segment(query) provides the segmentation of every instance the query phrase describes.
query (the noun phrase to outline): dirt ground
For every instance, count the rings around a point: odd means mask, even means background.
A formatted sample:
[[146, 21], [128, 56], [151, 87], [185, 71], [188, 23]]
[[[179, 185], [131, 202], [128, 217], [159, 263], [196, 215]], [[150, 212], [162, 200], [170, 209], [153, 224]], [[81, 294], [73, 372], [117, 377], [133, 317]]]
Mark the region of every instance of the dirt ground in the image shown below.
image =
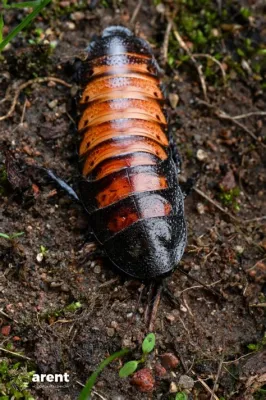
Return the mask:
[[[10, 240], [0, 237], [0, 365], [5, 362], [10, 373], [15, 363], [19, 362], [18, 375], [32, 371], [40, 373], [70, 373], [70, 384], [30, 384], [28, 391], [33, 399], [76, 399], [85, 381], [103, 359], [124, 347], [132, 348], [133, 352], [126, 360], [138, 358], [142, 340], [148, 331], [143, 317], [148, 298], [146, 290], [138, 305], [140, 283], [122, 276], [106, 260], [98, 256], [91, 238], [87, 239], [88, 219], [85, 211], [52, 182], [45, 173], [29, 166], [36, 165], [50, 169], [76, 189], [79, 172], [76, 153], [76, 138], [72, 120], [72, 102], [77, 90], [73, 78], [73, 60], [80, 55], [93, 36], [112, 24], [121, 24], [133, 29], [150, 43], [165, 72], [163, 80], [166, 84], [170, 120], [183, 161], [181, 182], [196, 172], [200, 172], [197, 188], [184, 202], [188, 227], [188, 243], [181, 265], [188, 274], [210, 286], [215, 292], [203, 287], [177, 270], [170, 277], [167, 283], [169, 290], [176, 299], [175, 304], [163, 294], [155, 323], [156, 347], [146, 364], [154, 373], [163, 353], [170, 353], [179, 359], [179, 365], [157, 380], [153, 393], [142, 393], [126, 379], [119, 379], [118, 372], [121, 362], [116, 361], [104, 370], [97, 381], [93, 398], [118, 400], [141, 399], [174, 399], [177, 391], [186, 391], [189, 399], [236, 399], [240, 400], [266, 399], [265, 307], [266, 303], [266, 186], [265, 61], [266, 27], [265, 6], [259, 1], [240, 2], [192, 1], [99, 1], [90, 9], [87, 2], [70, 1], [52, 2], [27, 30], [15, 38], [1, 56], [1, 99], [5, 98], [6, 90], [13, 85], [11, 92], [0, 104], [2, 116], [8, 112], [18, 86], [32, 79], [50, 76], [59, 78], [70, 85], [51, 81], [30, 84], [20, 92], [12, 116], [1, 121], [0, 190], [1, 205], [0, 232], [6, 234], [25, 233]], [[204, 9], [216, 14], [210, 33], [215, 40], [205, 42], [186, 32], [189, 22], [205, 18]], [[10, 11], [4, 16], [7, 29], [16, 26], [27, 13], [23, 11]], [[189, 52], [208, 55], [192, 59], [189, 53], [178, 45], [174, 29], [181, 35]], [[195, 63], [202, 66], [202, 78], [208, 87], [206, 99]], [[175, 20], [176, 24], [167, 40], [167, 15]], [[180, 377], [186, 375], [194, 380], [190, 386], [182, 385]], [[210, 59], [219, 52], [220, 66]], [[239, 119], [229, 119], [233, 116], [255, 113]], [[11, 378], [2, 374], [4, 385]], [[181, 10], [185, 24], [180, 22]], [[226, 82], [221, 80], [224, 70]]]

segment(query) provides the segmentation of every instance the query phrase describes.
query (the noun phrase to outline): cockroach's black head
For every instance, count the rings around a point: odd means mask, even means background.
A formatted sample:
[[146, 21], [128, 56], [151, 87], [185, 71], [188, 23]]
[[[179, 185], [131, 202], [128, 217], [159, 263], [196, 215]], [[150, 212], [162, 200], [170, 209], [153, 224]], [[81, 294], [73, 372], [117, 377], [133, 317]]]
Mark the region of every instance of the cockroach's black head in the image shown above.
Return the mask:
[[180, 202], [179, 214], [169, 216], [150, 218], [138, 221], [117, 234], [105, 243], [104, 246], [109, 258], [116, 266], [127, 274], [141, 280], [148, 280], [158, 278], [171, 272], [182, 257], [186, 246], [187, 236], [186, 226], [183, 209], [183, 198]]

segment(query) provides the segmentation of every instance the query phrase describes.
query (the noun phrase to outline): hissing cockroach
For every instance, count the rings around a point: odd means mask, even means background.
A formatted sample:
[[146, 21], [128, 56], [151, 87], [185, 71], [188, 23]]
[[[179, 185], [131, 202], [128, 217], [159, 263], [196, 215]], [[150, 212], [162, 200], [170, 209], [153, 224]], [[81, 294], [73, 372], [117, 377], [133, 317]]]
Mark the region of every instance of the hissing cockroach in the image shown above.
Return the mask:
[[186, 243], [186, 225], [184, 217], [184, 204], [183, 195], [178, 184], [178, 171], [172, 157], [167, 130], [167, 123], [164, 110], [164, 99], [159, 80], [160, 70], [149, 46], [144, 40], [134, 36], [130, 30], [117, 26], [104, 29], [101, 37], [92, 42], [87, 49], [88, 53], [80, 74], [83, 89], [79, 104], [80, 116], [78, 130], [82, 137], [79, 149], [83, 178], [80, 185], [80, 190], [82, 201], [90, 216], [90, 223], [96, 238], [103, 246], [112, 263], [127, 274], [140, 279], [149, 279], [159, 277], [171, 271], [182, 257]]

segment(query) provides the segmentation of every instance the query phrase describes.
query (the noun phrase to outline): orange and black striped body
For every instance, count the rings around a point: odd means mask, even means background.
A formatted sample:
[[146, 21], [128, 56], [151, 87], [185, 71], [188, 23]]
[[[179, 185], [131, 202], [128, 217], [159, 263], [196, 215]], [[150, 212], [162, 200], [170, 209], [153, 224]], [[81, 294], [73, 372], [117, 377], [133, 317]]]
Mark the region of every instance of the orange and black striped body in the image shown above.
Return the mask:
[[105, 30], [100, 38], [91, 43], [88, 49], [88, 56], [82, 68], [82, 80], [83, 90], [80, 101], [80, 117], [78, 129], [82, 137], [79, 150], [83, 171], [83, 178], [80, 185], [81, 198], [90, 216], [90, 223], [97, 240], [103, 245], [108, 256], [115, 265], [126, 273], [140, 279], [148, 279], [160, 276], [172, 270], [182, 256], [186, 242], [186, 227], [184, 216], [183, 196], [178, 184], [177, 169], [172, 159], [167, 132], [167, 123], [163, 109], [164, 100], [159, 81], [159, 68], [147, 43], [123, 27], [110, 27]]

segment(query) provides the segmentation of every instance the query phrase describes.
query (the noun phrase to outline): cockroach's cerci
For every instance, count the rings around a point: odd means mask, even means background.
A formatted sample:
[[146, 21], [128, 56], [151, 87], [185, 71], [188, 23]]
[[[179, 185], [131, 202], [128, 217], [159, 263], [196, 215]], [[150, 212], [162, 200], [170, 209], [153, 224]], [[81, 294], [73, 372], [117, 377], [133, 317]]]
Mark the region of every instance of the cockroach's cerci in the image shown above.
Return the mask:
[[83, 90], [80, 100], [80, 115], [78, 129], [81, 139], [79, 150], [83, 178], [80, 185], [81, 199], [89, 214], [89, 220], [95, 237], [104, 248], [112, 263], [127, 274], [140, 279], [157, 278], [171, 271], [182, 257], [186, 243], [186, 225], [184, 217], [184, 198], [178, 183], [178, 170], [172, 158], [167, 129], [167, 123], [164, 111], [164, 97], [161, 91], [159, 77], [160, 71], [149, 45], [143, 40], [134, 36], [132, 32], [122, 27], [109, 27], [103, 31], [102, 36], [91, 43], [81, 73], [81, 82]]

